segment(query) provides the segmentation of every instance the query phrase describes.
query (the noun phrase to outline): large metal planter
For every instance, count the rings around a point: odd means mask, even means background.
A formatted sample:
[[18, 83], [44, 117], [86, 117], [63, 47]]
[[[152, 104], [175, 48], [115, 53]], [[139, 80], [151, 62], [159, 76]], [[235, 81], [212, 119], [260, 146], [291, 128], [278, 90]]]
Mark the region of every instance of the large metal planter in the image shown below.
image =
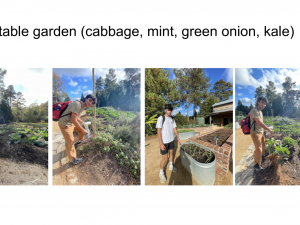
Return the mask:
[[[213, 185], [215, 182], [215, 173], [216, 169], [215, 167], [216, 161], [216, 157], [213, 151], [203, 146], [193, 142], [184, 142], [186, 143], [182, 144], [180, 148], [181, 160], [182, 165], [188, 170], [199, 184], [204, 185]], [[197, 146], [199, 146], [204, 149], [210, 151], [214, 154], [215, 158], [213, 162], [206, 164], [198, 162], [195, 160], [188, 154], [183, 150], [182, 151], [182, 146], [186, 145], [187, 144], [193, 144]]]
[[178, 133], [180, 140], [185, 140], [191, 137], [194, 137], [195, 136], [195, 132], [193, 131], [189, 132], [181, 133]]

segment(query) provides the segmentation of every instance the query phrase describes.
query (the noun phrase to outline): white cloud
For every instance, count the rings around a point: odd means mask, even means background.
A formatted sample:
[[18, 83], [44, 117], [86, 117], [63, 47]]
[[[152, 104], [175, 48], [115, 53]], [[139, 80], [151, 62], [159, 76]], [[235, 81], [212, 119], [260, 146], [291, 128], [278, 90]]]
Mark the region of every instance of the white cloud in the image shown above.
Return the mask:
[[226, 81], [229, 82], [233, 83], [233, 68], [226, 68], [225, 72], [221, 75], [222, 77], [225, 76], [226, 77]]
[[244, 94], [242, 93], [235, 93], [239, 96], [242, 96]]
[[242, 87], [238, 86], [238, 89], [242, 89]]
[[239, 99], [242, 103], [243, 105], [250, 106], [252, 102], [252, 105], [255, 105], [255, 99], [253, 98], [252, 100], [246, 97], [244, 98]]
[[87, 82], [88, 80], [89, 79], [84, 79], [84, 82]]
[[73, 101], [80, 100], [80, 98], [72, 98], [71, 100]]
[[5, 75], [4, 80], [5, 86], [13, 85], [16, 92], [21, 91], [26, 101], [25, 105], [27, 106], [33, 103], [37, 103], [40, 104], [48, 101], [49, 97], [49, 92], [52, 85], [49, 85], [50, 79], [50, 69], [35, 68], [31, 69], [25, 69], [7, 68], [7, 75]]
[[78, 83], [73, 81], [72, 78], [68, 84], [69, 84], [69, 85], [74, 87], [78, 85]]
[[69, 93], [77, 95], [78, 93], [79, 95], [79, 91], [72, 91]]
[[84, 86], [83, 89], [85, 89], [89, 86]]
[[86, 97], [86, 95], [94, 93], [90, 90], [86, 90], [88, 91], [83, 92], [84, 97]]
[[173, 110], [172, 115], [175, 115], [184, 108], [181, 107], [179, 108], [177, 108]]
[[240, 69], [236, 69], [235, 72], [235, 81], [237, 85], [246, 86], [251, 86], [255, 88], [259, 87], [260, 85], [264, 87], [265, 88], [269, 81], [273, 81], [278, 92], [282, 92], [283, 91], [282, 87], [282, 83], [284, 82], [286, 77], [289, 76], [291, 77], [293, 81], [296, 81], [296, 86], [300, 85], [300, 69], [274, 69], [270, 70], [262, 69], [262, 75], [259, 79], [255, 79], [251, 74], [254, 72], [250, 69], [242, 68]]

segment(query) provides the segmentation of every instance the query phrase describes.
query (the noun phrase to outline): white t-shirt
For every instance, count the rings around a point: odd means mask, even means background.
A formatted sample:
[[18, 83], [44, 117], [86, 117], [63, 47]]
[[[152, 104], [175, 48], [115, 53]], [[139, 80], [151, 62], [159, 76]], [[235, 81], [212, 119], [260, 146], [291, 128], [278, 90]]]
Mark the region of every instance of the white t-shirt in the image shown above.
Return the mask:
[[167, 144], [173, 141], [174, 141], [173, 130], [173, 128], [176, 128], [176, 125], [175, 120], [174, 120], [170, 117], [165, 117], [165, 121], [162, 127], [163, 118], [164, 117], [160, 116], [157, 121], [156, 128], [162, 128], [162, 140], [163, 144]]

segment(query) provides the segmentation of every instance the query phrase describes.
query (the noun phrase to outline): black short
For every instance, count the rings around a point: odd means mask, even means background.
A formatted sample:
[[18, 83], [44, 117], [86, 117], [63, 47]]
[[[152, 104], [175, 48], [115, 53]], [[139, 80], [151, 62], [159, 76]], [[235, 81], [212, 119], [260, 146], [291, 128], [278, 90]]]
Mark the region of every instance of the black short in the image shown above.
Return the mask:
[[163, 155], [167, 154], [169, 150], [173, 150], [175, 146], [174, 141], [171, 142], [166, 144], [164, 144], [164, 145], [166, 149], [164, 150], [162, 150], [160, 149], [161, 154]]

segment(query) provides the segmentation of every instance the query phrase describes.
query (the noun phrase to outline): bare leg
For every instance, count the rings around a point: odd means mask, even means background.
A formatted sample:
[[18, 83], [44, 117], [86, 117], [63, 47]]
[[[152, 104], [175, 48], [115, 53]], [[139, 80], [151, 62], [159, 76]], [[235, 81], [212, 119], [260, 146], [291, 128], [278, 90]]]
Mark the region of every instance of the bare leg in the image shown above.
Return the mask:
[[162, 171], [165, 164], [166, 160], [167, 162], [168, 154], [164, 154], [166, 155], [162, 155], [162, 159], [160, 163], [160, 168]]

